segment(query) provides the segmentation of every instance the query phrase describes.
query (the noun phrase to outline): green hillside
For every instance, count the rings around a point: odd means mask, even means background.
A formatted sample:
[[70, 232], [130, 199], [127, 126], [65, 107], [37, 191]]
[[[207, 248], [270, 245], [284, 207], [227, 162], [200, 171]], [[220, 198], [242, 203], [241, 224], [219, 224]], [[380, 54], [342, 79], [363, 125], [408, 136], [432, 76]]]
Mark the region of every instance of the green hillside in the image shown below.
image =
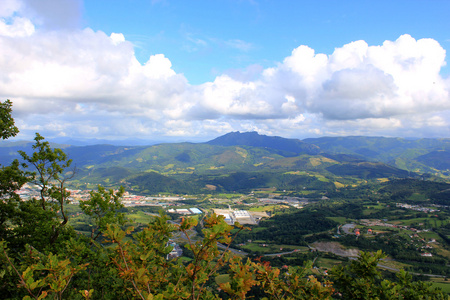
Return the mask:
[[367, 160], [383, 162], [404, 170], [431, 174], [448, 176], [450, 168], [450, 139], [421, 139], [411, 140], [398, 138], [352, 136], [350, 137], [333, 137], [311, 138], [302, 141], [316, 145], [323, 151], [328, 153], [357, 155], [363, 159]]
[[[165, 192], [174, 193], [234, 192], [242, 192], [260, 188], [266, 188], [295, 191], [299, 193], [317, 196], [323, 195], [343, 186], [359, 184], [367, 180], [383, 180], [396, 178], [417, 177], [423, 172], [441, 176], [448, 173], [449, 159], [448, 151], [449, 139], [432, 139], [410, 140], [394, 138], [368, 137], [349, 137], [308, 139], [304, 141], [259, 135], [255, 132], [245, 133], [233, 132], [206, 143], [169, 143], [150, 146], [126, 146], [100, 145], [73, 147], [66, 147], [65, 150], [76, 166], [77, 174], [72, 181], [73, 186], [91, 188], [98, 184], [110, 187], [124, 186], [137, 193], [148, 194]], [[29, 151], [29, 143], [11, 143], [0, 146], [0, 159], [6, 163], [18, 157], [17, 150], [22, 149]]]
[[78, 183], [84, 182], [114, 186], [120, 184], [137, 193], [202, 193], [207, 191], [220, 192], [242, 192], [260, 188], [271, 188], [301, 192], [305, 194], [323, 195], [337, 187], [360, 182], [367, 179], [406, 177], [408, 172], [380, 163], [369, 162], [353, 155], [317, 154], [308, 154], [282, 151], [278, 148], [237, 145], [229, 146], [206, 143], [197, 144], [191, 143], [175, 143], [143, 147], [118, 147], [113, 151], [112, 146], [105, 146], [104, 154], [100, 155], [99, 147], [94, 148], [98, 156], [97, 164], [90, 156], [79, 149], [73, 152], [69, 148], [69, 154], [76, 161], [79, 154], [91, 158], [82, 160], [86, 165], [79, 165], [80, 170]]

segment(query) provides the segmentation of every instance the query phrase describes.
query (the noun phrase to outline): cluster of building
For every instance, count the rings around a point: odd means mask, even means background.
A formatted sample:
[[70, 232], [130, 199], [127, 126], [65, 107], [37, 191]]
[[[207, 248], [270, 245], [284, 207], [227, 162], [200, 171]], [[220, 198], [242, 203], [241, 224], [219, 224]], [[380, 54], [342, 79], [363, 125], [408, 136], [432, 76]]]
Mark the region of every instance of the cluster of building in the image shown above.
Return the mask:
[[292, 197], [285, 196], [280, 199], [281, 198], [275, 198], [275, 196], [272, 197], [274, 198], [259, 198], [259, 202], [261, 203], [268, 204], [286, 204], [294, 207], [301, 208], [308, 204], [308, 199], [306, 198]]
[[[422, 231], [411, 227], [400, 225], [395, 225], [384, 222], [380, 220], [372, 220], [362, 219], [361, 224], [368, 226], [380, 226], [398, 228], [409, 230], [413, 232], [413, 234], [409, 235], [410, 239], [411, 239], [410, 244], [416, 245], [417, 250], [421, 252], [420, 255], [426, 257], [433, 257], [433, 253], [427, 252], [434, 248], [429, 243], [436, 243], [436, 239], [431, 239], [427, 242], [425, 239], [420, 237], [417, 233]], [[358, 238], [361, 234], [361, 230], [359, 228], [355, 228], [353, 232]], [[367, 229], [367, 234], [371, 234], [374, 233], [371, 228]], [[428, 233], [429, 230], [421, 230]], [[419, 225], [423, 225], [421, 222]]]
[[396, 203], [396, 206], [399, 207], [413, 210], [418, 211], [429, 213], [433, 212], [437, 212], [440, 210], [421, 206], [422, 205], [413, 205], [402, 203]]
[[203, 213], [202, 212], [200, 209], [196, 208], [190, 208], [188, 209], [168, 209], [168, 212], [171, 213], [176, 213], [184, 215], [199, 214]]
[[[143, 196], [130, 194], [129, 192], [125, 192], [122, 198], [122, 203], [126, 206], [168, 206], [177, 205], [173, 202], [184, 200], [186, 199], [184, 197], [164, 196]], [[21, 189], [15, 192], [24, 200], [27, 200], [40, 197], [40, 190], [38, 186], [28, 183], [26, 183]], [[70, 197], [67, 199], [73, 204], [79, 204], [80, 202], [88, 200], [91, 196], [91, 190], [67, 189], [68, 192], [70, 192]]]
[[168, 246], [169, 246], [173, 247], [170, 253], [168, 254], [167, 255], [166, 259], [169, 260], [175, 259], [181, 256], [182, 256], [183, 252], [182, 248], [175, 242], [171, 240], [170, 240], [168, 244]]
[[268, 216], [264, 211], [263, 213], [259, 212], [250, 212], [246, 210], [218, 209], [214, 209], [215, 214], [224, 216], [226, 222], [231, 225], [235, 223], [235, 222], [239, 222], [241, 224], [257, 224], [261, 218], [265, 217], [269, 217]]
[[[354, 233], [357, 237], [361, 235], [361, 232], [359, 228], [356, 228], [354, 231]], [[370, 228], [368, 229], [367, 230], [367, 234], [369, 234], [369, 235], [373, 233], [372, 229]]]
[[122, 202], [125, 206], [129, 207], [134, 206], [171, 206], [176, 205], [176, 201], [186, 200], [184, 197], [164, 196], [142, 196], [130, 194], [126, 191], [122, 198]]

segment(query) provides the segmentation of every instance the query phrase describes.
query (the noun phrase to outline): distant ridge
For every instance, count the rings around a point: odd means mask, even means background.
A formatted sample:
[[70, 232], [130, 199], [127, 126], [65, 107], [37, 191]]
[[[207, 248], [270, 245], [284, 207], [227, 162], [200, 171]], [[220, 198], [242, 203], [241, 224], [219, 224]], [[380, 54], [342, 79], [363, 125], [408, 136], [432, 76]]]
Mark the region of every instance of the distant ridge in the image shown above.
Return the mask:
[[97, 138], [87, 139], [74, 139], [66, 137], [60, 137], [56, 138], [47, 139], [51, 142], [60, 144], [64, 144], [74, 146], [83, 146], [102, 145], [125, 146], [148, 146], [163, 143], [163, 141], [145, 140], [136, 138], [132, 138], [121, 140], [95, 139]]
[[345, 154], [357, 156], [370, 161], [376, 161], [385, 163], [401, 169], [423, 173], [450, 175], [450, 138], [427, 138], [413, 139], [378, 137], [358, 136], [349, 136], [347, 137], [329, 137], [313, 138], [303, 139], [304, 142], [316, 145], [329, 154]]
[[276, 136], [271, 136], [261, 135], [254, 131], [252, 132], [240, 132], [238, 131], [229, 133], [205, 143], [210, 145], [231, 146], [243, 146], [260, 147], [289, 152], [296, 154], [307, 154], [314, 155], [319, 153], [320, 149], [318, 146], [304, 142], [298, 139], [289, 139]]

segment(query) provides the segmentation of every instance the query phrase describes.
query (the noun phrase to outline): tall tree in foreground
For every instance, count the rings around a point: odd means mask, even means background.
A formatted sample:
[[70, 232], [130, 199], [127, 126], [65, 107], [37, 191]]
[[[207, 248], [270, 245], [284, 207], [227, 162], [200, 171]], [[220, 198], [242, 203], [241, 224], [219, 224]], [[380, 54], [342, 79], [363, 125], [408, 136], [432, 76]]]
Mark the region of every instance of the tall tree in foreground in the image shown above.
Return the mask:
[[58, 148], [51, 148], [49, 142], [45, 141], [41, 134], [36, 133], [35, 143], [31, 148], [35, 151], [30, 155], [23, 151], [18, 151], [24, 161], [22, 165], [24, 169], [30, 170], [26, 172], [28, 182], [38, 187], [39, 191], [39, 197], [22, 203], [21, 206], [20, 222], [19, 227], [21, 236], [29, 235], [30, 231], [33, 232], [33, 236], [36, 244], [32, 246], [41, 249], [46, 246], [53, 247], [57, 241], [61, 233], [73, 231], [66, 227], [69, 219], [66, 211], [66, 207], [70, 194], [66, 187], [66, 182], [74, 176], [74, 170], [69, 168], [72, 162], [62, 150]]
[[[13, 235], [12, 220], [17, 216], [20, 199], [19, 195], [15, 191], [19, 190], [27, 180], [27, 179], [24, 173], [20, 168], [20, 164], [18, 160], [14, 160], [9, 166], [4, 166], [0, 165], [0, 240], [9, 240]], [[12, 105], [11, 101], [7, 100], [4, 102], [0, 102], [0, 138], [3, 140], [16, 136], [19, 131], [17, 127], [14, 124], [14, 120], [11, 115], [12, 109]]]
[[16, 136], [19, 131], [15, 124], [14, 120], [11, 114], [12, 112], [12, 103], [9, 99], [4, 102], [0, 102], [0, 136], [3, 140]]
[[114, 224], [124, 225], [126, 220], [125, 215], [118, 211], [125, 206], [121, 203], [121, 199], [125, 191], [125, 190], [122, 186], [116, 193], [113, 189], [108, 190], [99, 185], [97, 192], [91, 190], [89, 199], [80, 203], [80, 208], [86, 215], [90, 217], [94, 224], [91, 233], [91, 239], [95, 240], [107, 229], [107, 225]]

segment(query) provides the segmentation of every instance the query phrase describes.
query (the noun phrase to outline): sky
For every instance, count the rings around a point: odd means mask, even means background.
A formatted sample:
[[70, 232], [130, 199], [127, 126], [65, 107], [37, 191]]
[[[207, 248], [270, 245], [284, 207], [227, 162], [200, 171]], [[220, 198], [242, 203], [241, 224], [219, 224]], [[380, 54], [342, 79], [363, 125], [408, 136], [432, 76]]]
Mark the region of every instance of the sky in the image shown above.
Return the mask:
[[46, 138], [97, 139], [121, 140], [134, 139], [153, 141], [205, 141], [233, 131], [256, 131], [261, 134], [303, 139], [309, 137], [358, 135], [415, 138], [450, 138], [450, 68], [447, 54], [450, 47], [450, 0], [345, 1], [323, 0], [191, 0], [1, 0], [0, 8], [0, 101], [10, 99], [13, 103], [13, 115], [20, 132], [16, 139], [32, 139], [37, 131]]

